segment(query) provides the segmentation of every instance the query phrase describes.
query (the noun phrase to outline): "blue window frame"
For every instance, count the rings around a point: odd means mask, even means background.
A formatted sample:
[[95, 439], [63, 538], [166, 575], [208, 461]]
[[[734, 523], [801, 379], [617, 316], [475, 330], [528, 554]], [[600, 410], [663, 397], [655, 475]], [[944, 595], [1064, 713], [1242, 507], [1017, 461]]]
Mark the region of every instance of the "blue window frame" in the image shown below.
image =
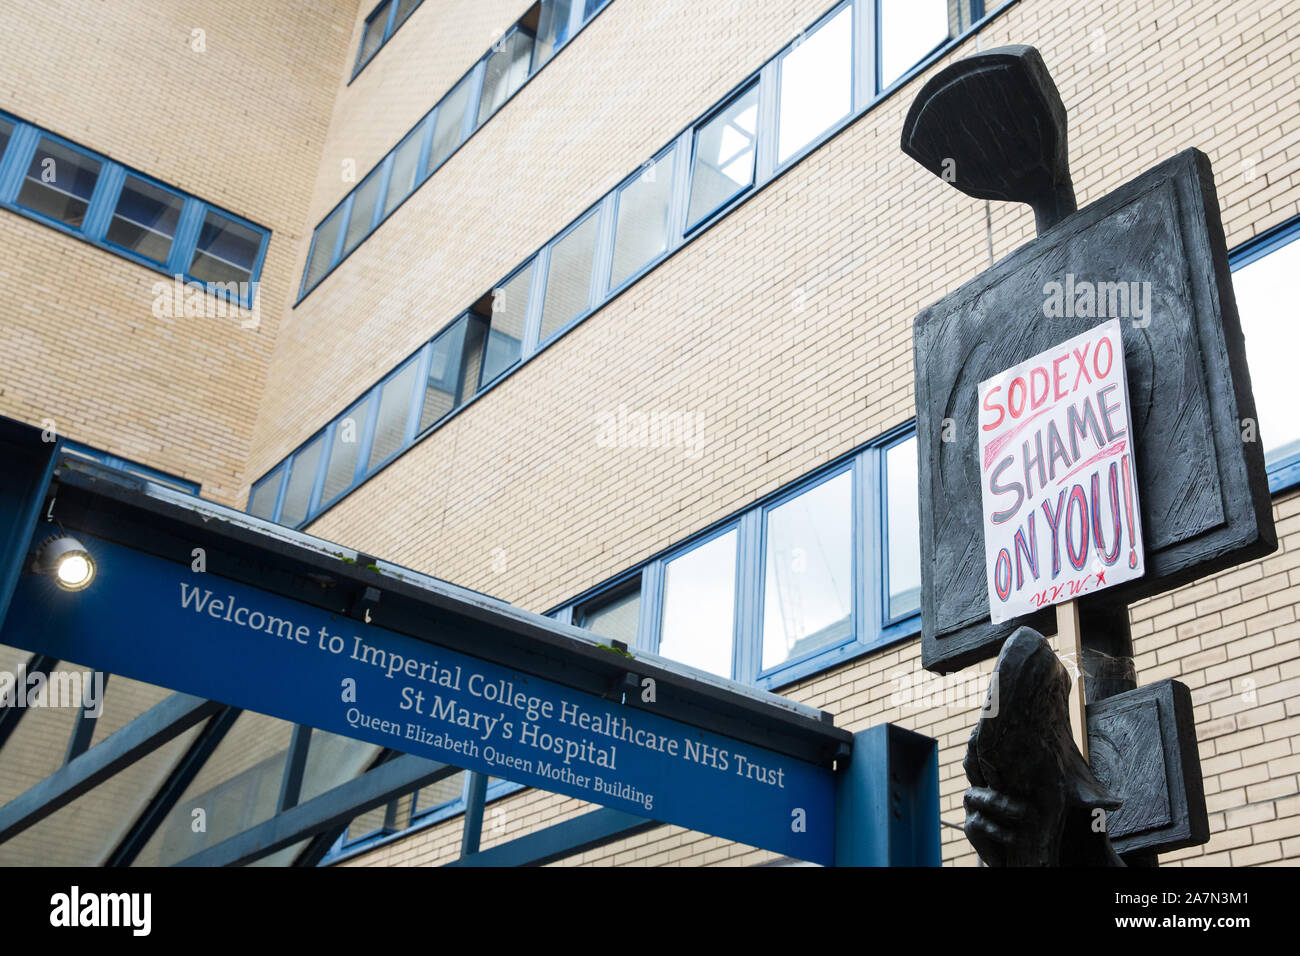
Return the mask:
[[64, 453], [93, 461], [177, 490], [192, 495], [198, 495], [200, 491], [200, 484], [100, 450], [83, 444], [65, 440], [60, 448]]
[[202, 285], [206, 292], [251, 307], [270, 236], [269, 230], [59, 136], [11, 116], [0, 114], [0, 206], [158, 272]]
[[382, 0], [366, 18], [353, 71], [353, 80], [361, 72], [420, 4], [423, 0]]
[[1254, 437], [1263, 443], [1270, 488], [1274, 494], [1300, 484], [1300, 432], [1295, 413], [1300, 404], [1300, 394], [1292, 368], [1295, 355], [1300, 354], [1300, 335], [1292, 318], [1295, 278], [1300, 272], [1300, 217], [1294, 218], [1242, 245], [1230, 255], [1234, 290], [1244, 336], [1257, 417]]
[[693, 157], [687, 227], [691, 229], [708, 219], [753, 187], [755, 181], [759, 131], [759, 84], [755, 81], [696, 127], [693, 139]]
[[693, 667], [769, 689], [781, 687], [919, 632], [919, 518], [915, 503], [915, 429], [911, 422], [778, 491], [669, 550], [552, 610], [550, 616]]

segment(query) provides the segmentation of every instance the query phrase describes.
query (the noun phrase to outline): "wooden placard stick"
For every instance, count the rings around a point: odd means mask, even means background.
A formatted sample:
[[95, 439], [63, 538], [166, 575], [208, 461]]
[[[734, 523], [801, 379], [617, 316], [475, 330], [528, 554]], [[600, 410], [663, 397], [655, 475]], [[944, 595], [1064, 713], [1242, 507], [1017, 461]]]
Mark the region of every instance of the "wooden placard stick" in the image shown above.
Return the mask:
[[1074, 656], [1076, 676], [1069, 695], [1069, 712], [1074, 739], [1084, 759], [1088, 760], [1086, 708], [1080, 616], [1077, 600], [1070, 600], [1056, 605], [1057, 629], [1061, 656]]

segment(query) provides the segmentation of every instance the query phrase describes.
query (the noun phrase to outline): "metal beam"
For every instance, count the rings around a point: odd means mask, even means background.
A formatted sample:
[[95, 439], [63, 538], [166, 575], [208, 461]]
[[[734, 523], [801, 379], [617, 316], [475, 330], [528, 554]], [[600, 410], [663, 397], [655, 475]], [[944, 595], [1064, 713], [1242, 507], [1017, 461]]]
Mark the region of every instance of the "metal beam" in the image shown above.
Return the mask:
[[480, 852], [466, 856], [445, 865], [483, 867], [536, 866], [548, 863], [662, 826], [659, 821], [651, 820], [621, 811], [603, 808]]
[[180, 861], [177, 866], [234, 866], [246, 864], [338, 826], [409, 791], [429, 784], [458, 771], [457, 767], [409, 755], [402, 755], [321, 795]]
[[303, 777], [311, 739], [312, 727], [296, 724], [293, 731], [278, 803], [278, 812], [283, 812], [297, 805], [299, 801]]
[[111, 867], [129, 866], [148, 843], [159, 826], [163, 823], [242, 712], [239, 708], [225, 707], [222, 711], [213, 716], [159, 789], [123, 839], [118, 844], [104, 865]]
[[[70, 736], [67, 750], [63, 761], [65, 765], [88, 750], [92, 741], [97, 718], [90, 716], [88, 707], [83, 706]], [[106, 687], [110, 675], [102, 671], [91, 671], [91, 680], [100, 682], [101, 690]], [[102, 715], [103, 700], [101, 699], [99, 705]], [[84, 687], [83, 689], [83, 704], [84, 702]]]
[[465, 857], [479, 852], [488, 778], [486, 774], [474, 771], [468, 774], [465, 790], [466, 808], [463, 821], [461, 856]]
[[0, 843], [5, 841], [60, 809], [113, 775], [222, 709], [222, 704], [184, 694], [173, 694], [82, 755], [0, 808]]

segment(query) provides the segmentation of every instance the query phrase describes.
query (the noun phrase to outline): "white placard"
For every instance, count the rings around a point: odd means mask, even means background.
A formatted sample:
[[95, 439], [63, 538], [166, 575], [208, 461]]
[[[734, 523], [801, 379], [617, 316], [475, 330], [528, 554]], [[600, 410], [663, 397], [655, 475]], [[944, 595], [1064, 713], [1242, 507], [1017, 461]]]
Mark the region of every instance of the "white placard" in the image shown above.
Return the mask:
[[990, 620], [997, 623], [1143, 576], [1144, 560], [1132, 439], [1133, 434], [1119, 320], [1112, 320], [979, 384], [979, 451]]

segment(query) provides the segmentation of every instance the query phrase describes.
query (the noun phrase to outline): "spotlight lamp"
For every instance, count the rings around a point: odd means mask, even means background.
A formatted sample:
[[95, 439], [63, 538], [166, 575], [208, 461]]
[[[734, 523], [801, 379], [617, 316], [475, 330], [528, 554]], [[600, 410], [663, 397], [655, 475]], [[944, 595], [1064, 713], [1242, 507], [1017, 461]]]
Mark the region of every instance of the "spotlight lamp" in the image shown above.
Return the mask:
[[51, 576], [60, 588], [70, 591], [80, 591], [92, 582], [97, 571], [94, 560], [79, 540], [66, 534], [51, 536], [38, 547], [32, 568], [34, 572]]

